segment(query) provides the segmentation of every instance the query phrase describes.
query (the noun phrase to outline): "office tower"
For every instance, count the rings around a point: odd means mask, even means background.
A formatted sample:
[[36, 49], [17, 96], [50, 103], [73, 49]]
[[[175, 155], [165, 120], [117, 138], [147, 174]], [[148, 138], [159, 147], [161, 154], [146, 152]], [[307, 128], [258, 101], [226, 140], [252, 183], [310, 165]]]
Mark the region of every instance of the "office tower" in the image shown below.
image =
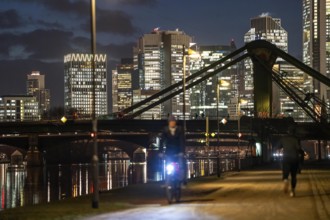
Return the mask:
[[[273, 95], [273, 100], [279, 100], [279, 105], [273, 106], [274, 116], [279, 117], [292, 117], [298, 122], [302, 122], [308, 120], [308, 118], [301, 108], [281, 89], [277, 89], [275, 86], [276, 91]], [[295, 90], [298, 95], [302, 95], [297, 90], [304, 90], [305, 87], [304, 80], [305, 79], [303, 71], [300, 70], [294, 66], [285, 61], [281, 60], [274, 65], [273, 69], [277, 72], [281, 74], [286, 81], [291, 83], [291, 89]], [[303, 98], [305, 97], [300, 97]]]
[[[182, 31], [177, 30], [173, 31], [163, 31], [156, 29], [148, 34], [143, 35], [138, 41], [137, 45], [134, 49], [134, 69], [139, 75], [140, 90], [153, 90], [145, 94], [150, 94], [167, 87], [182, 80], [184, 70], [183, 63], [185, 51], [189, 48], [192, 39]], [[183, 113], [183, 95], [181, 94], [162, 104], [160, 108], [156, 108], [161, 111], [156, 114], [158, 119], [162, 117], [166, 117], [168, 114], [172, 114], [182, 119]], [[185, 98], [186, 108], [186, 116], [188, 119], [190, 112], [190, 107], [189, 92], [187, 89]], [[187, 60], [186, 67], [186, 77], [190, 75], [189, 68], [189, 60]], [[157, 111], [152, 110], [153, 114]], [[146, 114], [150, 115], [152, 114], [146, 113]]]
[[112, 70], [112, 113], [118, 112], [118, 81], [117, 83], [118, 79], [118, 75], [117, 68], [116, 70]]
[[40, 120], [39, 107], [39, 105], [36, 99], [36, 97], [27, 95], [8, 95], [0, 97], [0, 121], [20, 122], [25, 121], [35, 121]]
[[117, 65], [117, 67], [115, 71], [113, 71], [112, 79], [113, 103], [113, 112], [123, 111], [122, 110], [131, 106], [133, 102], [133, 84], [134, 84], [133, 80], [134, 76], [133, 61], [132, 59], [121, 59], [121, 64]]
[[[80, 119], [88, 119], [92, 118], [93, 110], [93, 83], [92, 60], [92, 54], [78, 54], [72, 53], [64, 56], [64, 96], [66, 114], [73, 114]], [[108, 105], [107, 98], [107, 58], [106, 54], [96, 54], [94, 59], [95, 69], [95, 113], [96, 117], [107, 114]]]
[[[330, 79], [330, 0], [303, 0], [303, 58], [303, 62], [326, 76]], [[324, 84], [320, 84], [317, 80], [313, 80], [310, 76], [305, 76], [306, 78], [305, 82], [308, 87], [308, 91], [314, 93], [318, 98], [323, 99], [323, 97], [328, 104], [330, 101], [330, 89], [325, 86]]]
[[[281, 20], [277, 18], [273, 18], [267, 15], [262, 15], [251, 19], [251, 27], [249, 31], [245, 34], [244, 38], [244, 42], [247, 43], [259, 39], [266, 40], [276, 45], [280, 49], [288, 53], [288, 36], [287, 32], [281, 25]], [[244, 63], [245, 67], [244, 86], [244, 90], [239, 96], [240, 98], [244, 97], [247, 101], [246, 107], [251, 110], [246, 113], [253, 114], [254, 102], [253, 92], [254, 88], [253, 81], [253, 64], [251, 60], [247, 59]], [[276, 88], [273, 84], [273, 90], [276, 90], [277, 86]]]
[[[228, 105], [230, 105], [232, 97], [236, 96], [238, 86], [239, 78], [239, 63], [222, 72], [193, 87], [191, 90], [191, 114], [193, 118], [207, 116], [214, 118], [217, 116], [217, 107], [219, 107], [219, 115], [223, 117], [227, 117], [229, 113], [228, 109]], [[192, 49], [196, 49], [198, 55], [196, 55], [189, 57], [190, 63], [190, 70], [192, 74], [206, 67], [224, 57], [235, 50], [236, 50], [235, 42], [232, 39], [230, 45], [221, 45], [197, 46]], [[217, 85], [219, 82], [219, 80], [225, 80], [229, 85], [224, 86], [220, 86], [219, 97], [219, 106], [217, 106]]]
[[49, 111], [50, 107], [50, 90], [45, 88], [45, 75], [41, 75], [39, 71], [32, 71], [32, 73], [27, 75], [27, 95], [35, 96], [37, 101], [39, 105], [39, 111], [41, 115], [46, 112]]
[[[244, 39], [245, 43], [260, 39], [269, 41], [283, 51], [288, 52], [288, 33], [281, 25], [281, 20], [278, 18], [273, 18], [267, 15], [261, 16], [251, 19], [251, 29], [245, 34]], [[284, 116], [293, 116], [297, 121], [305, 120], [305, 115], [302, 109], [297, 106], [274, 82], [273, 84], [273, 110], [272, 108], [273, 117]], [[253, 115], [253, 105], [253, 65], [251, 60], [247, 59], [244, 63], [245, 67], [244, 86], [243, 92], [239, 95], [240, 99], [245, 99], [248, 101], [245, 105], [248, 111], [245, 113]], [[274, 67], [282, 74], [284, 79], [295, 83], [296, 87], [301, 89], [305, 88], [304, 83], [304, 77], [302, 72], [282, 59], [278, 58]]]

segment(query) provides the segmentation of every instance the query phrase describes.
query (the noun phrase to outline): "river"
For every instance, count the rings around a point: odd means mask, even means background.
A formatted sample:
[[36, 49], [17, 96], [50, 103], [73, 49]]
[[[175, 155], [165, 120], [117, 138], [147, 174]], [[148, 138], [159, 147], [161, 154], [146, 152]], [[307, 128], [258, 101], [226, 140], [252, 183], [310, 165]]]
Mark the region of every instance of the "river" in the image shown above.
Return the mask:
[[[91, 164], [49, 165], [42, 167], [24, 167], [21, 169], [10, 169], [8, 164], [0, 164], [0, 185], [1, 189], [0, 194], [0, 210], [33, 204], [46, 203], [63, 199], [85, 195], [93, 192], [92, 175]], [[126, 159], [120, 160], [109, 160], [105, 163], [100, 163], [99, 175], [100, 185], [100, 191], [105, 191], [116, 188], [128, 186], [128, 184], [145, 183], [149, 181], [161, 181], [164, 175], [161, 166], [151, 166], [146, 163], [132, 163]], [[188, 178], [208, 175], [216, 173], [216, 160], [202, 159], [188, 160]], [[235, 166], [233, 161], [229, 160], [222, 160], [222, 171], [233, 170]]]

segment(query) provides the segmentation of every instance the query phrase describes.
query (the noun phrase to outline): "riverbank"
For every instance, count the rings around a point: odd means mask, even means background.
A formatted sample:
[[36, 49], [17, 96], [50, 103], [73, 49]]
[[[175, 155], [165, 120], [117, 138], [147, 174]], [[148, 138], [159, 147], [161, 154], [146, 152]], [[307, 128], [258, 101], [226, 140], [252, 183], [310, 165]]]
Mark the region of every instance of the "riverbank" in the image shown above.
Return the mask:
[[[41, 219], [45, 220], [62, 219], [64, 220], [79, 219], [100, 214], [124, 210], [143, 206], [147, 206], [156, 204], [160, 206], [168, 204], [165, 198], [163, 189], [161, 187], [162, 182], [152, 182], [150, 183], [133, 185], [100, 193], [100, 202], [98, 210], [91, 208], [92, 195], [83, 196], [75, 198], [70, 198], [46, 204], [31, 205], [5, 210], [0, 212], [0, 220], [32, 220]], [[187, 189], [185, 189], [183, 195], [186, 200], [184, 201], [192, 201], [200, 196], [205, 195], [218, 189], [215, 187], [202, 187], [207, 183], [211, 183], [220, 179], [214, 176], [210, 176], [208, 177], [203, 177], [190, 180]], [[228, 173], [225, 175], [231, 175], [234, 173]]]
[[321, 163], [317, 162], [308, 168], [303, 169], [302, 174], [298, 174], [298, 184], [296, 190], [296, 197], [292, 198], [287, 194], [283, 193], [283, 183], [281, 179], [281, 170], [276, 166], [266, 166], [245, 171], [228, 173], [220, 178], [213, 176], [203, 177], [190, 180], [187, 188], [183, 190], [182, 201], [178, 204], [168, 205], [160, 182], [154, 182], [145, 184], [131, 185], [127, 187], [108, 191], [100, 194], [100, 209], [91, 209], [91, 195], [72, 199], [68, 199], [48, 204], [31, 206], [6, 210], [0, 213], [0, 220], [15, 219], [21, 220], [32, 219], [63, 219], [104, 220], [115, 219], [122, 220], [126, 219], [133, 220], [149, 219], [172, 220], [228, 219], [237, 220], [244, 219], [248, 220], [257, 219], [280, 220], [284, 219], [298, 220], [305, 219], [326, 220], [330, 219], [330, 209], [328, 205], [330, 200], [330, 168], [329, 163]]

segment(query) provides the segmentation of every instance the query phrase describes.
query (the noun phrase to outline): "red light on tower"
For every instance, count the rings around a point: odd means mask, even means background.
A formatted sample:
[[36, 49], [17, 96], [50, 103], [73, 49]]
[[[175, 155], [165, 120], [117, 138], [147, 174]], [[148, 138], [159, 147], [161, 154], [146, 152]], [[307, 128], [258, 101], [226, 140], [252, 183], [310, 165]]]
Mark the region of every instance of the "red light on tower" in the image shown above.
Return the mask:
[[96, 134], [93, 132], [91, 132], [90, 135], [93, 139], [94, 138]]
[[241, 138], [242, 137], [242, 133], [238, 133], [238, 138]]

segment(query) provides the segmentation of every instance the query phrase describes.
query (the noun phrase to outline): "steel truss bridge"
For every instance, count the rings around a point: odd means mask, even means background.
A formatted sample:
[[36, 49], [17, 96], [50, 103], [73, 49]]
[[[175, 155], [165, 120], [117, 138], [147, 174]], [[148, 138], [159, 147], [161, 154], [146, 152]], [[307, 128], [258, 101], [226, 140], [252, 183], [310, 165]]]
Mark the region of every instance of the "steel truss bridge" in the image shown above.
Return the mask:
[[[301, 89], [285, 77], [285, 73], [278, 70], [273, 66], [279, 57], [327, 87], [330, 87], [330, 79], [265, 40], [258, 40], [247, 44], [223, 58], [187, 77], [185, 81], [185, 89], [190, 89], [194, 86], [246, 59], [251, 59], [253, 63], [254, 93], [254, 117], [244, 117], [240, 118], [242, 137], [242, 144], [249, 144], [252, 139], [259, 139], [266, 142], [270, 136], [284, 135], [287, 128], [295, 122], [291, 118], [278, 119], [272, 118], [272, 82], [274, 82], [310, 117], [313, 122], [307, 123], [298, 123], [298, 133], [302, 139], [315, 140], [328, 140], [330, 136], [330, 127], [328, 119], [329, 106], [317, 96]], [[136, 117], [162, 103], [182, 93], [184, 89], [183, 80], [174, 84], [118, 113], [116, 119], [107, 120], [108, 115], [100, 117], [98, 124], [99, 136], [103, 138], [128, 141], [147, 147], [150, 140], [150, 135], [159, 133], [166, 124], [165, 120], [135, 120]], [[72, 137], [83, 136], [85, 140], [93, 129], [91, 121], [70, 120], [65, 124], [53, 121], [20, 123], [14, 122], [0, 123], [0, 143], [15, 145], [15, 141], [24, 136], [34, 136], [40, 134], [44, 138], [51, 137], [65, 139], [64, 135], [72, 141]], [[194, 146], [202, 146], [199, 140], [205, 138], [206, 125], [204, 120], [187, 120], [187, 145]], [[221, 142], [222, 146], [228, 144], [236, 144], [238, 140], [237, 134], [238, 130], [237, 121], [230, 121], [220, 127]], [[210, 120], [210, 133], [217, 133], [217, 120]], [[217, 146], [216, 138], [210, 138], [209, 146]], [[32, 144], [24, 144], [28, 146]]]

